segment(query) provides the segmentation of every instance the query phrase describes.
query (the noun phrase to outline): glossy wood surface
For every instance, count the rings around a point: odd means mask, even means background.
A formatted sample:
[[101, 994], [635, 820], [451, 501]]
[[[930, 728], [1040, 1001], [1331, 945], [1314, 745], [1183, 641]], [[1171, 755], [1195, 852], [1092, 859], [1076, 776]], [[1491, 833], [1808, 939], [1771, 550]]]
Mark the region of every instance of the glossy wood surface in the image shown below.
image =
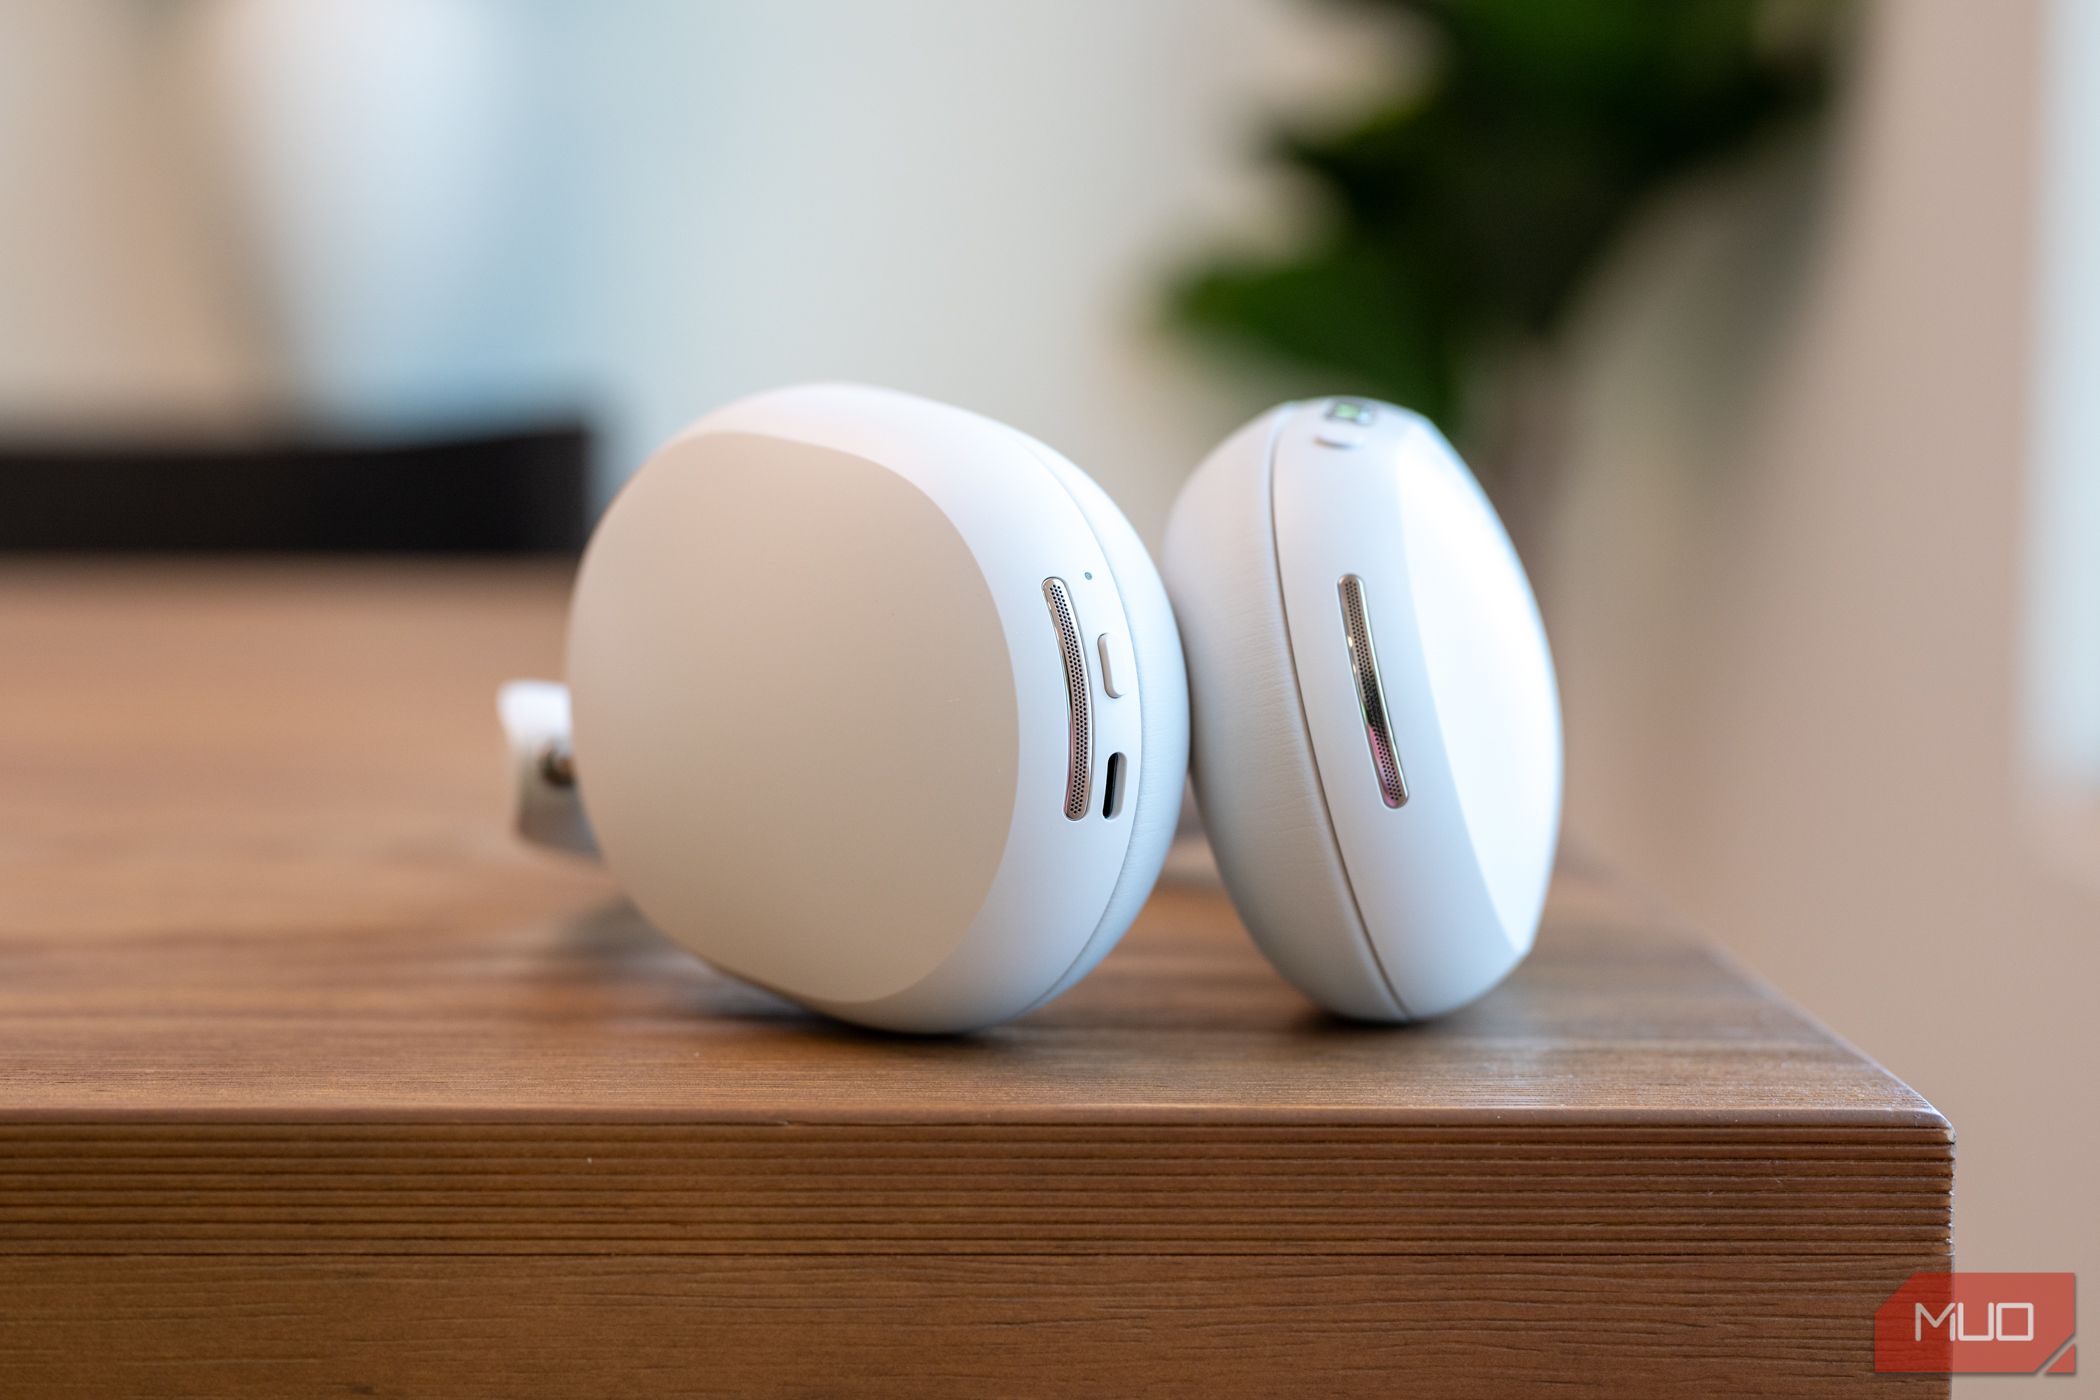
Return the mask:
[[506, 834], [492, 689], [507, 675], [558, 674], [563, 573], [548, 567], [372, 564], [0, 565], [0, 655], [8, 656], [0, 791], [0, 1392], [30, 1395], [847, 1393], [1495, 1393], [1523, 1381], [1592, 1393], [1943, 1393], [1943, 1380], [1871, 1375], [1870, 1311], [1911, 1272], [1948, 1261], [1952, 1131], [1921, 1098], [1595, 870], [1563, 868], [1536, 954], [1504, 989], [1442, 1023], [1399, 1031], [1344, 1025], [1315, 1013], [1265, 967], [1214, 888], [1165, 886], [1121, 948], [1071, 994], [1020, 1024], [962, 1039], [923, 1041], [846, 1031], [715, 976], [639, 922], [596, 868], [519, 849]]

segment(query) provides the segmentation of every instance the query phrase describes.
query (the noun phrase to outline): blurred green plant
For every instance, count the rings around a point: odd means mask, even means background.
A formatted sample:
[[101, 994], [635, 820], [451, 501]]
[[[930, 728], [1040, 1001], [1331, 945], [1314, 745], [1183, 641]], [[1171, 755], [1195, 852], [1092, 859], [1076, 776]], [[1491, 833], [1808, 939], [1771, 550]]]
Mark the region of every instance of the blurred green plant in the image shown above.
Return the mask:
[[1329, 193], [1336, 214], [1301, 246], [1278, 257], [1225, 256], [1185, 278], [1172, 293], [1178, 320], [1199, 333], [1261, 350], [1342, 382], [1335, 386], [1415, 407], [1463, 442], [1481, 402], [1514, 398], [1495, 379], [1555, 337], [1588, 281], [1641, 212], [1665, 189], [1744, 153], [1754, 143], [1820, 108], [1832, 84], [1841, 0], [1446, 0], [1339, 0], [1410, 17], [1431, 44], [1427, 75], [1395, 72], [1396, 94], [1356, 123], [1331, 134], [1280, 133], [1274, 153]]

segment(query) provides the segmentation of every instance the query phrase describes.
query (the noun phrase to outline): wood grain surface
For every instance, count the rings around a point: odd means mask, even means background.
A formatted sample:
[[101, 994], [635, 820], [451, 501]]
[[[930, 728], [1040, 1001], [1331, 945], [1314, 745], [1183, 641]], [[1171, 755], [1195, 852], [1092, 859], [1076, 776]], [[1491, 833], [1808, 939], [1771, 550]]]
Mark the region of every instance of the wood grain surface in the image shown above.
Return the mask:
[[1945, 1393], [1943, 1379], [1871, 1374], [1871, 1309], [1913, 1271], [1948, 1264], [1952, 1132], [1918, 1096], [1594, 870], [1562, 869], [1537, 953], [1504, 989], [1442, 1023], [1399, 1031], [1346, 1025], [1318, 1015], [1266, 968], [1213, 888], [1164, 887], [1121, 948], [1067, 997], [1019, 1024], [964, 1039], [918, 1040], [847, 1031], [714, 976], [638, 921], [595, 867], [521, 850], [508, 838], [492, 689], [510, 674], [558, 674], [563, 573], [531, 565], [0, 565], [0, 654], [9, 658], [0, 751], [0, 1394], [21, 1395], [1170, 1394], [1673, 1394], [1698, 1384], [1744, 1394]]

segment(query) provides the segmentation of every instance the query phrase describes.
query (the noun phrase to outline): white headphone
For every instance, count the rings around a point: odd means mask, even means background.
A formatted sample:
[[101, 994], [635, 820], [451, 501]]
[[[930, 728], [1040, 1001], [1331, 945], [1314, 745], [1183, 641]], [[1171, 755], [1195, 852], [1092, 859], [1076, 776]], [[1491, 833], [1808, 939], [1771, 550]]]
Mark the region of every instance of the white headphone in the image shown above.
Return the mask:
[[1558, 700], [1542, 627], [1516, 555], [1477, 485], [1434, 429], [1406, 410], [1348, 399], [1284, 405], [1234, 435], [1197, 470], [1173, 510], [1165, 557], [1173, 604], [1137, 534], [1093, 481], [1043, 443], [978, 415], [889, 390], [822, 384], [754, 395], [704, 417], [648, 460], [615, 501], [588, 544], [569, 616], [568, 683], [514, 682], [502, 694], [523, 835], [545, 844], [600, 851], [646, 918], [720, 969], [843, 1020], [914, 1032], [969, 1030], [1024, 1014], [1074, 984], [1119, 940], [1160, 875], [1188, 767], [1193, 689], [1196, 791], [1233, 901], [1268, 958], [1309, 996], [1341, 1014], [1389, 1021], [1435, 1015], [1481, 995], [1522, 958], [1534, 936], [1557, 837], [1561, 769]]

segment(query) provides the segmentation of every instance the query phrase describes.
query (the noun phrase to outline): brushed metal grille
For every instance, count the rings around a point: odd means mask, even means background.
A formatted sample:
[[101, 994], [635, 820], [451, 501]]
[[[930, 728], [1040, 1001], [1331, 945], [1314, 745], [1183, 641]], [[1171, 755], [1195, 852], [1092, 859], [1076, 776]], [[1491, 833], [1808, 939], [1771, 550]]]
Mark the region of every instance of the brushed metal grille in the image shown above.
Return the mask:
[[1339, 582], [1341, 609], [1353, 680], [1370, 753], [1384, 804], [1389, 808], [1400, 808], [1408, 799], [1406, 780], [1394, 742], [1369, 625], [1362, 580], [1356, 575], [1344, 575]]
[[1089, 810], [1091, 739], [1091, 707], [1085, 665], [1085, 651], [1066, 583], [1054, 577], [1044, 580], [1043, 591], [1058, 638], [1064, 666], [1069, 721], [1068, 772], [1064, 813], [1070, 820], [1084, 819]]

